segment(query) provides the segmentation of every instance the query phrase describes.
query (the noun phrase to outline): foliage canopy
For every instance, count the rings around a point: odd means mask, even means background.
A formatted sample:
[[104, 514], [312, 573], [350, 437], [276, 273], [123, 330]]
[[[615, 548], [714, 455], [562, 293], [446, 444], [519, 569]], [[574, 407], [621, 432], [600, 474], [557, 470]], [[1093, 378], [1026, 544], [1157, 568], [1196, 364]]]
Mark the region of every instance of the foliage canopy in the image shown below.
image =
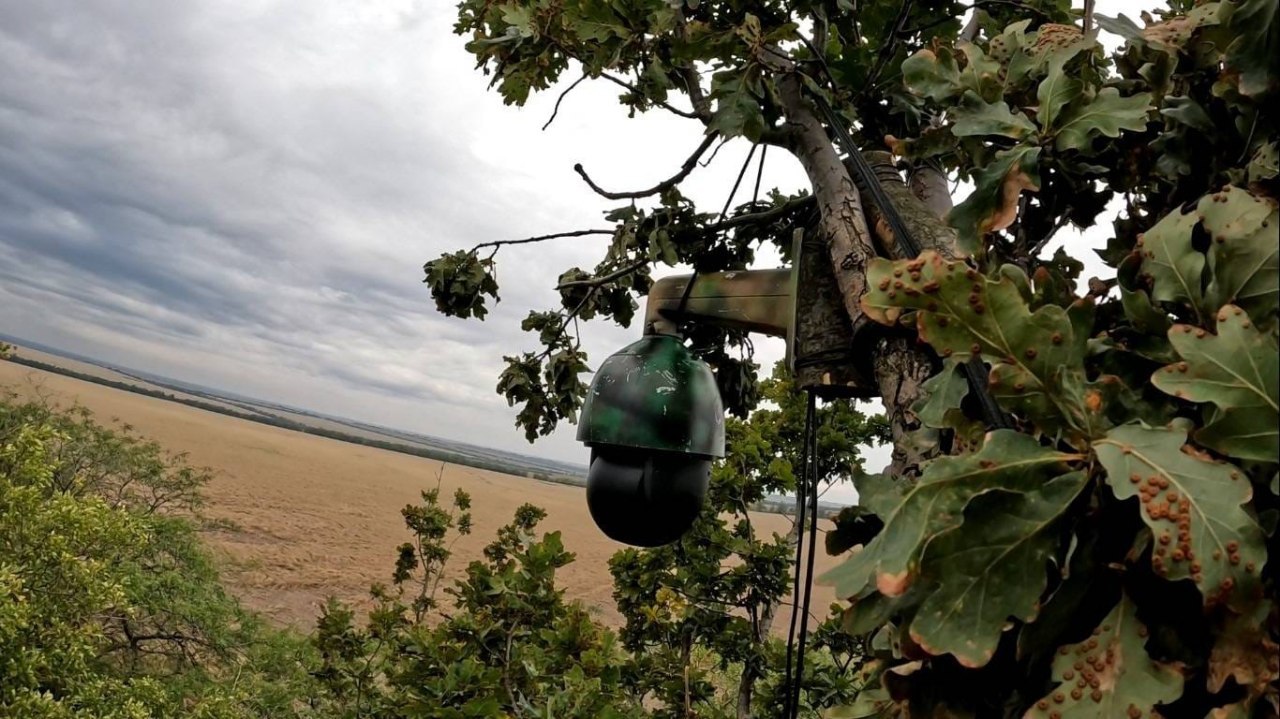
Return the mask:
[[[873, 514], [883, 526], [851, 528], [834, 550], [860, 544], [828, 579], [848, 601], [845, 629], [870, 640], [877, 684], [840, 716], [1148, 716], [1264, 716], [1277, 710], [1275, 535], [1279, 498], [1277, 342], [1280, 288], [1277, 230], [1277, 100], [1280, 27], [1274, 0], [1172, 1], [1161, 11], [1135, 19], [1075, 11], [1063, 0], [1004, 2], [683, 1], [464, 2], [456, 28], [507, 103], [520, 104], [572, 72], [618, 85], [629, 112], [668, 111], [687, 118], [704, 141], [681, 171], [648, 191], [606, 192], [575, 168], [603, 198], [631, 202], [608, 212], [607, 245], [594, 269], [571, 268], [559, 278], [562, 306], [527, 320], [545, 350], [513, 356], [500, 385], [532, 438], [573, 417], [584, 385], [562, 367], [587, 367], [569, 318], [601, 316], [627, 325], [655, 264], [713, 270], [747, 267], [761, 242], [786, 242], [797, 227], [823, 238], [847, 313], [885, 329], [858, 334], [885, 403], [896, 455], [886, 474], [859, 477], [860, 521]], [[784, 150], [801, 162], [811, 186], [797, 197], [771, 192], [722, 216], [697, 209], [678, 189], [712, 140], [732, 138]], [[864, 151], [889, 150], [895, 159], [877, 164], [903, 218], [927, 252], [911, 258], [832, 144], [825, 102]], [[1099, 224], [1111, 235], [1100, 257], [1114, 275], [1082, 282], [1082, 252], [1070, 243], [1049, 255], [1062, 227]], [[986, 366], [989, 393], [1011, 420], [1011, 427], [987, 433], [959, 366], [974, 357]], [[750, 357], [729, 357], [743, 337], [699, 330], [690, 341], [727, 378], [751, 377]], [[429, 277], [452, 265], [487, 280], [499, 242], [427, 263]], [[464, 281], [443, 292], [432, 290], [440, 309], [497, 301], [497, 284]], [[953, 207], [946, 184], [958, 178], [973, 188]], [[732, 388], [751, 404], [750, 382], [725, 381]], [[1099, 31], [1120, 38], [1114, 53], [1098, 42]]]

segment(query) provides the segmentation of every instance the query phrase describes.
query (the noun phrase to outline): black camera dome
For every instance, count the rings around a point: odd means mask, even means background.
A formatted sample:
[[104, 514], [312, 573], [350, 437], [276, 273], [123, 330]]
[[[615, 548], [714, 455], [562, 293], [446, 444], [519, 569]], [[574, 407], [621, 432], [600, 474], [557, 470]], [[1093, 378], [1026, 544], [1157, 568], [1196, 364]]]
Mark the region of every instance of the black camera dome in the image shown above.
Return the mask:
[[605, 534], [614, 540], [635, 546], [654, 547], [671, 543], [685, 533], [697, 518], [708, 488], [711, 459], [704, 456], [621, 447], [599, 446], [593, 448], [587, 483], [587, 501], [592, 518]]

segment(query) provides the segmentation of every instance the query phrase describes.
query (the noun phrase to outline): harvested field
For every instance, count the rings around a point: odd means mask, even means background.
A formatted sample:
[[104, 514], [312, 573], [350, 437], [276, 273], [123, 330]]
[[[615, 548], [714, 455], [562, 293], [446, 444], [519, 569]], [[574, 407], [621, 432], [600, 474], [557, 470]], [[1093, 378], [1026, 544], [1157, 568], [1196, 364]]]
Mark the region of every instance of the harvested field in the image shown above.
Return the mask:
[[[397, 546], [408, 538], [398, 511], [435, 483], [440, 462], [272, 427], [0, 361], [0, 386], [30, 397], [40, 393], [60, 403], [84, 405], [106, 423], [115, 417], [174, 452], [186, 452], [192, 464], [213, 468], [215, 475], [207, 490], [209, 517], [231, 521], [235, 529], [209, 533], [209, 542], [224, 559], [228, 586], [249, 606], [282, 623], [309, 628], [327, 595], [362, 604], [371, 583], [389, 581]], [[473, 495], [474, 533], [458, 542], [450, 568], [459, 572], [525, 501], [543, 507], [549, 515], [540, 528], [561, 531], [566, 547], [578, 556], [557, 578], [569, 597], [581, 600], [605, 622], [616, 625], [620, 620], [613, 606], [607, 560], [621, 546], [601, 535], [588, 516], [583, 489], [450, 464], [442, 476], [445, 496], [461, 486]], [[756, 515], [758, 529], [785, 532], [790, 520], [778, 515]], [[833, 595], [828, 588], [814, 587], [815, 614], [824, 615]], [[819, 572], [836, 563], [819, 551]], [[783, 611], [774, 626], [784, 630], [789, 614]]]

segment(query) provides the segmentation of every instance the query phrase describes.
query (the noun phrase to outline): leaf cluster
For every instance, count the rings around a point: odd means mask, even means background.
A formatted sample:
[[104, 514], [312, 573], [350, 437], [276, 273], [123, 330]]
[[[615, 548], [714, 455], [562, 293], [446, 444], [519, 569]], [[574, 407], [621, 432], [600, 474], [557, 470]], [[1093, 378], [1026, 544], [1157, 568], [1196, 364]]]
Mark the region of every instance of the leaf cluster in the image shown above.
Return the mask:
[[[956, 261], [928, 253], [913, 261], [872, 260], [862, 308], [876, 322], [912, 328], [945, 361], [918, 407], [924, 441], [950, 440], [952, 454], [930, 461], [912, 484], [873, 475], [857, 479], [864, 510], [878, 519], [856, 533], [863, 542], [829, 578], [851, 603], [845, 627], [882, 648], [879, 687], [862, 698], [857, 712], [886, 712], [911, 698], [950, 712], [1040, 715], [1262, 716], [1276, 707], [1277, 661], [1245, 659], [1275, 653], [1274, 569], [1268, 569], [1276, 528], [1280, 371], [1276, 312], [1280, 309], [1274, 177], [1264, 167], [1278, 130], [1263, 101], [1273, 95], [1274, 76], [1258, 69], [1275, 28], [1244, 27], [1241, 20], [1274, 18], [1259, 2], [1207, 2], [1138, 27], [1125, 19], [1099, 21], [1128, 40], [1112, 60], [1077, 29], [1017, 22], [978, 42], [922, 51], [903, 64], [905, 84], [928, 103], [951, 103], [941, 120], [952, 138], [941, 153], [974, 169], [975, 192], [951, 216], [978, 262]], [[1011, 258], [1007, 249], [1040, 247], [1030, 225], [1041, 211], [1049, 225], [1086, 218], [1062, 202], [1100, 203], [1122, 193], [1128, 205], [1102, 258], [1117, 269], [1117, 287], [1079, 297], [1050, 267]], [[988, 391], [1013, 420], [1013, 428], [983, 433], [955, 366], [973, 357], [989, 366]], [[942, 145], [906, 143], [903, 152], [927, 153]], [[1201, 149], [1179, 154], [1183, 142]]]

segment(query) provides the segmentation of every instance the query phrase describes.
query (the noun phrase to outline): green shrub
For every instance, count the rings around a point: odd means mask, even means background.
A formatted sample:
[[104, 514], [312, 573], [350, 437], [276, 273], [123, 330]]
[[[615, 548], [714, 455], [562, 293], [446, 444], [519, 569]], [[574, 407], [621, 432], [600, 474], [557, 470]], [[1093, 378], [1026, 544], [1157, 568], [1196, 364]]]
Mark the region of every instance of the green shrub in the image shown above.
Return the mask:
[[98, 426], [84, 410], [58, 411], [42, 404], [19, 404], [10, 399], [0, 404], [0, 717], [150, 717], [154, 716], [263, 717], [294, 715], [304, 706], [309, 680], [304, 669], [308, 646], [297, 638], [269, 629], [223, 590], [210, 555], [201, 547], [193, 511], [208, 475], [129, 433]]

